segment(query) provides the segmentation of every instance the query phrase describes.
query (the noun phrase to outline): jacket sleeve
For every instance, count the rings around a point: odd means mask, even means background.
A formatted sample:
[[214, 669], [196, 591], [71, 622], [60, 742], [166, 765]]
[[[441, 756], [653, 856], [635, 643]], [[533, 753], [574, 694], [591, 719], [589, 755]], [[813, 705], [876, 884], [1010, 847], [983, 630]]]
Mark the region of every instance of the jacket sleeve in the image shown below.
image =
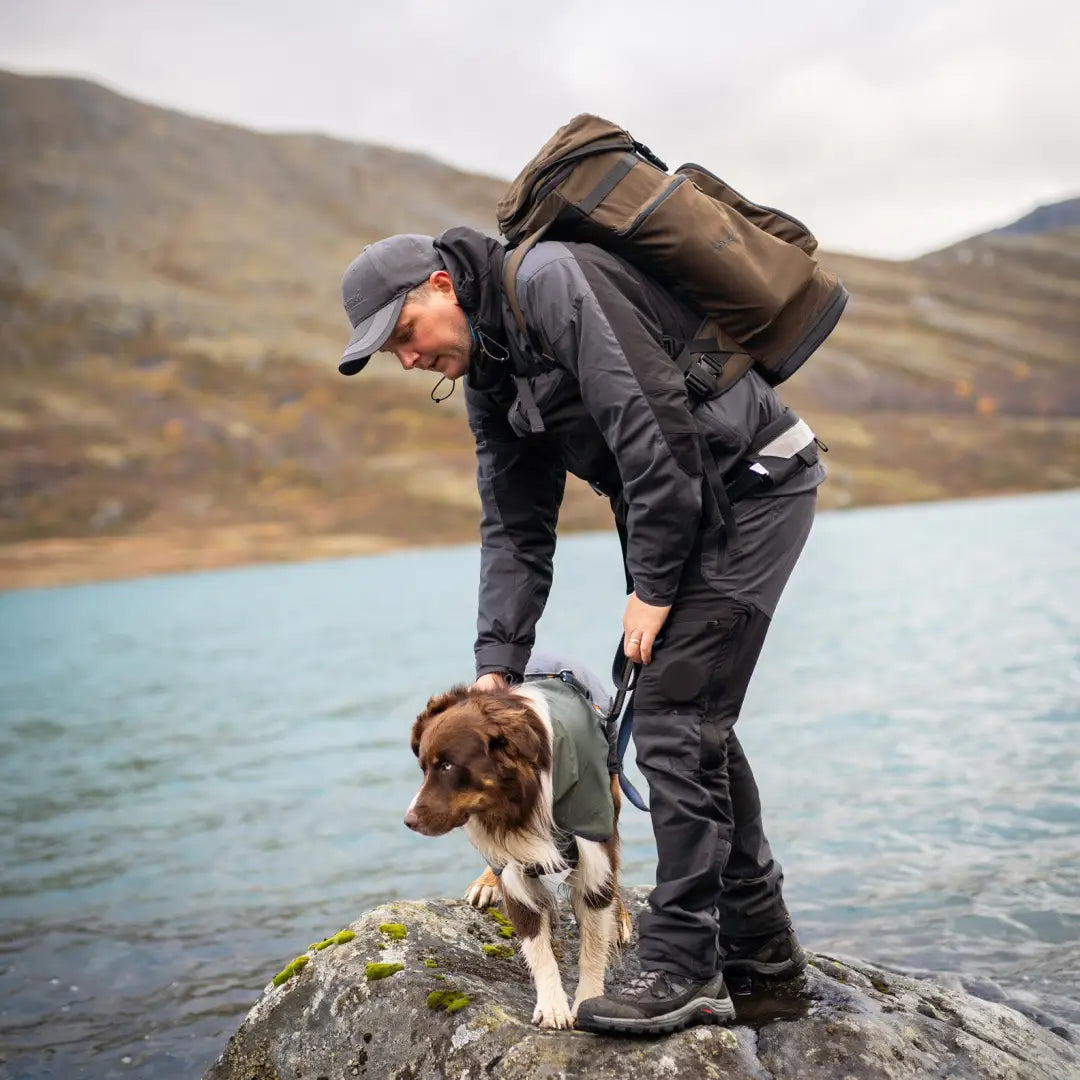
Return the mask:
[[643, 314], [599, 272], [590, 277], [572, 255], [544, 264], [524, 285], [523, 299], [532, 320], [541, 328], [556, 361], [575, 375], [585, 404], [617, 461], [627, 505], [626, 562], [638, 597], [647, 603], [666, 606], [675, 598], [684, 565], [699, 529], [702, 507], [702, 464], [696, 424], [689, 410], [682, 375], [662, 347]]
[[565, 485], [565, 470], [556, 455], [544, 452], [542, 440], [535, 437], [518, 438], [506, 421], [505, 408], [491, 403], [483, 393], [468, 392], [469, 420], [476, 442], [478, 488], [482, 505], [481, 528], [481, 560], [475, 657], [477, 677], [493, 670], [523, 674], [535, 641], [535, 627], [545, 607], [551, 584], [558, 514]]

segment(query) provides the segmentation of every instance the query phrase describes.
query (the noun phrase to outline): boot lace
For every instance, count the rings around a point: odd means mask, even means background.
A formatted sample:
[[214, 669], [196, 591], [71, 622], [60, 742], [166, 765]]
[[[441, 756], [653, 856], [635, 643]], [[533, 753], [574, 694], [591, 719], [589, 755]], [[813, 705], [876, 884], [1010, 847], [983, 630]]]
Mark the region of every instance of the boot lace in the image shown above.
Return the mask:
[[659, 970], [646, 970], [631, 978], [622, 990], [620, 996], [635, 998], [643, 997], [652, 992], [653, 988], [660, 979], [666, 977], [666, 973]]

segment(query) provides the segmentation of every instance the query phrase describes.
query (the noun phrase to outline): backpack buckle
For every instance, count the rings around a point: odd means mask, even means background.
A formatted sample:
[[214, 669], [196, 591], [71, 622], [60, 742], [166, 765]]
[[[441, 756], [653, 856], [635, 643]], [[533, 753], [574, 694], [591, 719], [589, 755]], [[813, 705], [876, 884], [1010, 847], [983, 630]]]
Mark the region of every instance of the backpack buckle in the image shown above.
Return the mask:
[[703, 401], [714, 394], [724, 371], [724, 361], [719, 353], [700, 353], [695, 356], [684, 374], [684, 378], [689, 392], [699, 399]]

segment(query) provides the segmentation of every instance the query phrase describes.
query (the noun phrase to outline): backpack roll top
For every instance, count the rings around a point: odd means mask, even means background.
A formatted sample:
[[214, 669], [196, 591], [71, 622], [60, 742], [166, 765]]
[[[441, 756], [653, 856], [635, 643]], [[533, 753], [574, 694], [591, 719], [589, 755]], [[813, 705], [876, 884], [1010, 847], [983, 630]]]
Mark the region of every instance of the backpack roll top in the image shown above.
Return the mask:
[[[670, 175], [663, 162], [616, 124], [584, 113], [560, 128], [520, 173], [496, 207], [500, 229], [509, 244], [518, 248], [505, 263], [507, 294], [519, 326], [524, 329], [516, 288], [516, 272], [528, 249], [542, 237], [595, 244], [626, 259], [690, 302], [752, 358], [755, 368], [772, 386], [783, 382], [808, 358], [836, 324], [848, 297], [841, 283], [815, 262], [816, 238], [800, 221], [780, 211], [753, 203], [700, 165], [686, 164]], [[720, 352], [731, 353], [728, 341], [721, 342]]]
[[580, 114], [559, 129], [521, 171], [496, 206], [496, 215], [500, 231], [510, 245], [518, 244], [531, 234], [553, 222], [565, 206], [565, 196], [558, 191], [562, 182], [586, 160], [607, 154], [633, 153], [638, 145], [626, 131], [611, 122], [590, 114]]

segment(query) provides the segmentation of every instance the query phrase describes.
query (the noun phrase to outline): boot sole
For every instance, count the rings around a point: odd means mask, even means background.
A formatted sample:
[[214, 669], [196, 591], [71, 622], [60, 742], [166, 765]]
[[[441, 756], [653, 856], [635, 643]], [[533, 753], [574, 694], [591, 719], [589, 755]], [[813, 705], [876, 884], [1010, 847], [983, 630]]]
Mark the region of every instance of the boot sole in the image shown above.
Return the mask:
[[694, 1024], [724, 1024], [735, 1018], [735, 1008], [730, 998], [720, 999], [696, 998], [676, 1010], [655, 1017], [645, 1018], [590, 1017], [583, 1019], [579, 1014], [577, 1026], [582, 1030], [615, 1034], [658, 1035], [674, 1033]]

